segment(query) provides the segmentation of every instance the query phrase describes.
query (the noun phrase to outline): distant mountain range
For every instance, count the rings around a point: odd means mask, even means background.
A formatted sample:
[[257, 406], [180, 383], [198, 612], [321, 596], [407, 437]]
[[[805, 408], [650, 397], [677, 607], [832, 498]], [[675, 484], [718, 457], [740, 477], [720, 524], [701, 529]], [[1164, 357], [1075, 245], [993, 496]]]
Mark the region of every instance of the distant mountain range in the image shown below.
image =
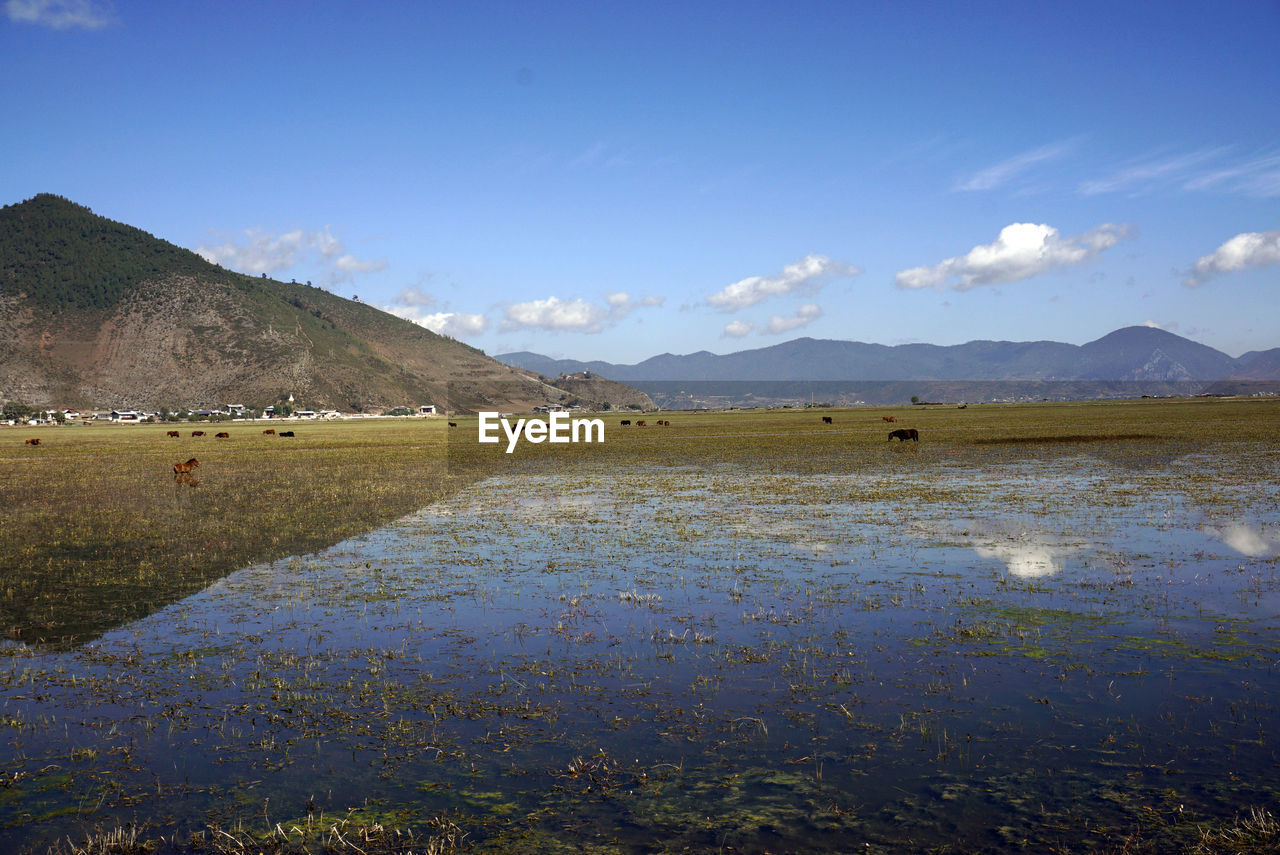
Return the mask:
[[632, 365], [554, 359], [530, 352], [500, 354], [497, 360], [550, 377], [587, 371], [639, 387], [664, 406], [685, 405], [712, 398], [716, 404], [762, 402], [897, 403], [924, 395], [967, 400], [1009, 400], [1033, 397], [1064, 398], [1118, 397], [1145, 394], [1251, 393], [1280, 391], [1280, 348], [1251, 352], [1236, 359], [1215, 349], [1157, 328], [1125, 327], [1082, 346], [1053, 342], [976, 341], [952, 346], [913, 344], [892, 346], [845, 341], [802, 338], [769, 347], [721, 355], [703, 351], [686, 355], [663, 354]]
[[293, 400], [296, 408], [378, 411], [395, 406], [432, 404], [453, 411], [492, 409], [526, 412], [541, 404], [652, 406], [644, 395], [617, 383], [575, 384], [573, 389], [557, 387], [490, 358], [477, 349], [370, 306], [309, 285], [237, 274], [136, 228], [110, 220], [64, 198], [43, 193], [24, 202], [0, 208], [0, 400], [43, 406], [108, 408], [215, 407], [234, 402], [258, 407]]

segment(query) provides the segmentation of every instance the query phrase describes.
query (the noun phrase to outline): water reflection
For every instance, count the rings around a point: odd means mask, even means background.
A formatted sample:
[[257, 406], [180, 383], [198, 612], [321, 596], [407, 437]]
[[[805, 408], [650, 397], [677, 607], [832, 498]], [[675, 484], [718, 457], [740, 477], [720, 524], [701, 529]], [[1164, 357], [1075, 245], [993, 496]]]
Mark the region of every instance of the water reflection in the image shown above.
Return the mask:
[[975, 543], [972, 548], [980, 557], [996, 559], [1004, 563], [1011, 576], [1029, 579], [1040, 578], [1057, 574], [1063, 571], [1065, 556], [1077, 550], [1062, 545], [1043, 533], [1023, 532], [1013, 539], [993, 539], [983, 543]]
[[[65, 811], [100, 804], [82, 820], [108, 827], [132, 817], [172, 817], [161, 829], [177, 834], [213, 815], [300, 816], [314, 797], [326, 811], [372, 802], [419, 817], [453, 816], [493, 851], [572, 851], [608, 836], [622, 852], [650, 852], [657, 838], [682, 851], [1038, 851], [1064, 847], [1064, 828], [1134, 826], [1166, 799], [1198, 816], [1231, 816], [1241, 805], [1274, 803], [1280, 683], [1259, 676], [1280, 654], [1272, 627], [1278, 579], [1270, 563], [1223, 556], [1215, 539], [1248, 556], [1280, 553], [1278, 521], [1207, 528], [1188, 506], [1055, 460], [961, 472], [947, 484], [930, 472], [815, 476], [768, 472], [617, 467], [538, 478], [499, 477], [384, 529], [318, 554], [252, 568], [78, 651], [0, 659], [0, 768], [25, 788], [0, 801], [0, 847], [79, 832]], [[1060, 584], [1008, 584], [1008, 579], [1049, 579], [1070, 572]]]
[[1230, 548], [1247, 557], [1260, 558], [1280, 556], [1280, 528], [1248, 525], [1243, 523], [1237, 523], [1221, 527], [1207, 526], [1202, 529], [1205, 533], [1220, 540]]
[[1023, 527], [1013, 528], [998, 520], [975, 520], [967, 520], [958, 525], [925, 525], [917, 527], [917, 535], [922, 539], [942, 539], [971, 549], [981, 558], [994, 559], [1004, 564], [1007, 572], [1013, 577], [1023, 579], [1038, 579], [1057, 575], [1065, 569], [1067, 557], [1086, 549], [1084, 544], [1044, 530], [1034, 530]]

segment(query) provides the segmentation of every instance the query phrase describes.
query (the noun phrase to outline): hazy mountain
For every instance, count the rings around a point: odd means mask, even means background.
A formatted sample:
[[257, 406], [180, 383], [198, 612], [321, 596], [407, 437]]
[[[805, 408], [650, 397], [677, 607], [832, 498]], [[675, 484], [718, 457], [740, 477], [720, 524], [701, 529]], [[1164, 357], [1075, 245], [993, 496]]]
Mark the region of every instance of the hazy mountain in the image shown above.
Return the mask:
[[488, 357], [476, 349], [374, 308], [310, 286], [236, 274], [135, 228], [97, 216], [88, 209], [57, 196], [43, 195], [0, 209], [0, 400], [19, 400], [33, 406], [170, 408], [209, 407], [232, 403], [263, 406], [293, 397], [298, 407], [377, 410], [390, 406], [432, 404], [457, 410], [493, 409], [524, 410], [579, 394], [556, 388]]
[[588, 370], [622, 382], [659, 381], [1055, 381], [1147, 381], [1170, 382], [1212, 381], [1233, 378], [1280, 381], [1280, 349], [1248, 354], [1237, 360], [1212, 348], [1159, 329], [1137, 326], [1124, 328], [1082, 346], [1048, 341], [1025, 342], [975, 341], [953, 346], [914, 344], [891, 346], [844, 341], [803, 338], [763, 348], [719, 355], [703, 351], [682, 356], [663, 354], [633, 365], [557, 360], [528, 352], [501, 354], [496, 359], [548, 375]]

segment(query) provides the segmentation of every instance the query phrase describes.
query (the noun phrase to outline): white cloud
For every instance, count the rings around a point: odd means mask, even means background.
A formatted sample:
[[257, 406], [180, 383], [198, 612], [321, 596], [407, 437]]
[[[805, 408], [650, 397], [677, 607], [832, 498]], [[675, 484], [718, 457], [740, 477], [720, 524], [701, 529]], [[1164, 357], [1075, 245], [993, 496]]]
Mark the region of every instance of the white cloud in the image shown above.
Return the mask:
[[606, 309], [579, 298], [569, 301], [554, 297], [508, 305], [505, 310], [506, 315], [502, 327], [504, 331], [528, 327], [562, 331], [599, 332], [608, 313]]
[[723, 335], [724, 337], [739, 338], [743, 337], [749, 334], [754, 330], [756, 325], [753, 323], [740, 320], [734, 320], [725, 325]]
[[1255, 196], [1269, 196], [1280, 195], [1280, 155], [1266, 155], [1240, 163], [1223, 166], [1190, 178], [1184, 185], [1184, 189], [1193, 190], [1209, 190], [1222, 188]]
[[707, 303], [725, 311], [736, 311], [756, 304], [770, 297], [795, 293], [812, 294], [821, 288], [823, 279], [835, 276], [855, 276], [861, 272], [858, 268], [820, 255], [810, 255], [782, 269], [781, 273], [770, 276], [754, 276], [731, 284], [707, 299]]
[[634, 301], [627, 292], [612, 292], [606, 295], [606, 301], [608, 305], [611, 318], [615, 323], [639, 308], [650, 308], [662, 306], [666, 299], [662, 297], [645, 297]]
[[1228, 151], [1225, 146], [1188, 153], [1148, 159], [1125, 167], [1105, 177], [1084, 182], [1079, 185], [1079, 192], [1085, 195], [1093, 195], [1124, 191], [1141, 192], [1163, 182], [1178, 181], [1188, 182], [1196, 180], [1188, 175], [1194, 168], [1207, 161], [1218, 157]]
[[602, 306], [582, 299], [564, 300], [553, 296], [545, 299], [509, 304], [505, 307], [501, 330], [505, 332], [526, 328], [536, 328], [554, 331], [597, 333], [616, 324], [639, 308], [650, 308], [662, 305], [665, 298], [649, 297], [634, 299], [626, 292], [613, 292], [605, 296], [606, 304]]
[[978, 191], [992, 189], [1007, 182], [1040, 163], [1058, 158], [1068, 153], [1075, 145], [1075, 141], [1066, 141], [1044, 146], [1019, 155], [980, 171], [956, 186], [957, 191]]
[[431, 308], [435, 306], [437, 301], [433, 295], [418, 288], [413, 287], [402, 289], [393, 299], [393, 304], [398, 306], [424, 308]]
[[344, 254], [336, 259], [333, 263], [334, 268], [349, 277], [355, 274], [379, 271], [386, 268], [387, 264], [385, 260], [360, 261], [350, 254]]
[[1153, 320], [1149, 319], [1138, 325], [1145, 327], [1154, 329], [1163, 330], [1164, 328], [1161, 324]]
[[1266, 266], [1280, 262], [1280, 230], [1265, 232], [1242, 233], [1230, 239], [1217, 248], [1212, 254], [1200, 257], [1183, 283], [1189, 287], [1197, 287], [1214, 275], [1242, 270], [1246, 268]]
[[110, 4], [89, 0], [7, 0], [4, 7], [6, 15], [11, 21], [49, 27], [53, 29], [100, 29], [112, 23], [114, 16]]
[[919, 267], [899, 272], [895, 278], [897, 287], [905, 289], [935, 288], [941, 290], [952, 280], [951, 289], [963, 291], [979, 285], [1006, 283], [1022, 280], [1056, 269], [1085, 263], [1129, 234], [1128, 227], [1107, 223], [1083, 234], [1069, 238], [1061, 238], [1057, 229], [1044, 224], [1014, 223], [1002, 229], [996, 241], [990, 244], [977, 246], [965, 255], [947, 259], [937, 265]]
[[822, 310], [818, 305], [810, 303], [800, 306], [795, 315], [790, 317], [775, 315], [771, 317], [765, 329], [760, 334], [778, 334], [790, 331], [805, 326], [822, 316]]
[[418, 324], [436, 333], [460, 339], [468, 336], [481, 334], [489, 328], [490, 323], [488, 318], [482, 314], [472, 314], [452, 312], [425, 312], [423, 306], [409, 305], [393, 305], [382, 307], [384, 311]]
[[330, 284], [352, 280], [355, 275], [386, 269], [386, 260], [361, 260], [344, 251], [343, 243], [326, 227], [322, 230], [295, 230], [281, 234], [245, 229], [243, 242], [228, 240], [217, 246], [201, 245], [195, 251], [207, 260], [227, 268], [251, 274], [270, 274], [286, 270], [305, 262], [319, 263], [327, 272], [326, 281]]

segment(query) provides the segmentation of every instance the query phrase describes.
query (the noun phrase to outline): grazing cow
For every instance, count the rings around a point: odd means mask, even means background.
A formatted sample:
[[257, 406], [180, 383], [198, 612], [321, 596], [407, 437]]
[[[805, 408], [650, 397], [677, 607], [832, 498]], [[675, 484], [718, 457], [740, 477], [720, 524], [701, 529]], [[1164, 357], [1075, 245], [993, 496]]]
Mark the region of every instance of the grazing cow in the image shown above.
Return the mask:
[[645, 420], [638, 420], [637, 422], [637, 426], [647, 426]]
[[176, 437], [174, 438], [180, 437], [180, 433], [177, 431], [171, 430], [167, 432], [167, 437]]
[[833, 424], [833, 419], [829, 416], [823, 416], [822, 419], [824, 424]]
[[631, 420], [627, 419], [625, 419], [620, 421], [620, 425], [623, 426], [630, 426], [631, 424]]
[[670, 426], [670, 421], [668, 420], [664, 420], [660, 423], [664, 426]]
[[448, 426], [451, 428], [455, 428], [458, 427], [458, 423], [454, 422], [448, 422]]
[[273, 429], [268, 428], [263, 431], [264, 436], [265, 435], [273, 435], [277, 432]]
[[215, 438], [229, 438], [229, 432], [218, 432], [215, 436]]
[[38, 438], [30, 438], [25, 441], [25, 444], [36, 446], [40, 445], [42, 439]]
[[184, 463], [180, 462], [174, 464], [173, 469], [176, 477], [183, 475], [189, 475], [193, 469], [199, 465], [199, 461], [194, 457]]
[[284, 437], [294, 437], [295, 435], [294, 431], [290, 430], [291, 431], [281, 431], [277, 436]]
[[897, 429], [889, 433], [888, 442], [896, 438], [901, 442], [903, 442], [909, 439], [918, 442], [919, 438], [917, 429], [912, 428], [908, 429]]
[[191, 436], [194, 437], [202, 437], [205, 435], [205, 431], [200, 431], [192, 431]]
[[896, 417], [892, 416], [883, 416], [882, 419], [885, 422], [897, 422]]

